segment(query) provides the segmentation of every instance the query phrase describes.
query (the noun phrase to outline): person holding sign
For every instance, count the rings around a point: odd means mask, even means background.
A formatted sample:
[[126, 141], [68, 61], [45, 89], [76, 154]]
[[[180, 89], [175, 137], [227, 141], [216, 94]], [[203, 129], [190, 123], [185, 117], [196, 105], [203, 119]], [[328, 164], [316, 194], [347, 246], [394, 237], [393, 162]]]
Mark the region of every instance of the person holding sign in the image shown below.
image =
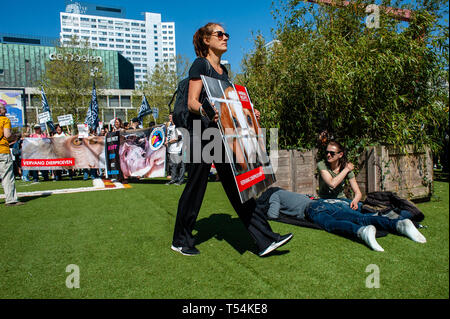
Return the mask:
[[[40, 125], [39, 124], [35, 124], [34, 127], [34, 133], [30, 134], [29, 138], [46, 138], [48, 137], [47, 134], [42, 132], [42, 129]], [[33, 170], [32, 169], [31, 174], [33, 178], [33, 182], [37, 183], [38, 181], [39, 183], [39, 171], [37, 170]], [[41, 173], [44, 179], [44, 181], [48, 181], [49, 179], [49, 171], [47, 170], [41, 170]]]
[[[210, 127], [217, 128], [218, 114], [217, 109], [213, 110], [216, 114], [210, 117], [202, 105], [206, 101], [202, 82], [201, 75], [209, 76], [221, 80], [229, 82], [227, 70], [220, 62], [222, 56], [227, 50], [227, 44], [230, 36], [225, 31], [222, 25], [215, 23], [209, 23], [196, 31], [193, 38], [194, 48], [198, 58], [194, 61], [189, 71], [189, 78], [188, 105], [189, 113], [188, 126], [191, 150], [190, 155], [195, 157], [193, 150], [197, 149], [199, 143], [202, 149], [211, 141], [203, 140], [194, 129], [194, 125], [201, 125], [201, 132]], [[191, 157], [188, 172], [188, 180], [184, 190], [179, 200], [177, 215], [175, 223], [173, 239], [171, 249], [185, 255], [192, 256], [200, 253], [196, 247], [194, 238], [192, 234], [208, 183], [208, 178], [212, 163], [202, 159], [198, 162], [194, 162]], [[264, 256], [285, 244], [292, 238], [293, 234], [282, 235], [273, 232], [264, 214], [255, 211], [256, 203], [253, 198], [241, 204], [241, 202], [231, 165], [223, 160], [214, 163], [224, 189], [231, 204], [256, 244], [259, 256]], [[225, 148], [221, 139], [222, 154], [225, 155]]]

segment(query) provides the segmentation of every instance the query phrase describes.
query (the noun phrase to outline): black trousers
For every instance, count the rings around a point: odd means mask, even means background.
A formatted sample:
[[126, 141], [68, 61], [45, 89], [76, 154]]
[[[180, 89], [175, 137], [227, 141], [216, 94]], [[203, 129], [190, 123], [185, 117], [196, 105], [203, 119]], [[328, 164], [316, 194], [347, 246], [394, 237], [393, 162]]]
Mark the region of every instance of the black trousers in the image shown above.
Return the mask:
[[[172, 244], [177, 247], [194, 247], [194, 238], [192, 234], [201, 206], [207, 186], [211, 163], [207, 163], [203, 161], [200, 163], [192, 163], [188, 164], [188, 180], [184, 190], [179, 200]], [[222, 159], [221, 163], [214, 163], [223, 187], [231, 204], [251, 236], [254, 240], [259, 252], [268, 247], [271, 243], [279, 239], [279, 234], [273, 232], [266, 218], [263, 213], [255, 211], [256, 203], [253, 198], [244, 203], [241, 203], [238, 191], [230, 163], [225, 163]], [[222, 141], [222, 154], [225, 154], [225, 149]], [[202, 150], [206, 142], [202, 141]]]

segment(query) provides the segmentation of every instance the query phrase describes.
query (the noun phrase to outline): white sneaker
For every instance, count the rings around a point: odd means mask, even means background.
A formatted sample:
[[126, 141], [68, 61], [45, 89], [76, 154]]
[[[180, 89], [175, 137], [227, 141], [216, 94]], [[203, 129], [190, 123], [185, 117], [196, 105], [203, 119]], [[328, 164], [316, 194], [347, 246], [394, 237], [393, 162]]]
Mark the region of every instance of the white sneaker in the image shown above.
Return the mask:
[[404, 235], [412, 240], [416, 242], [422, 243], [426, 243], [426, 239], [417, 229], [413, 223], [410, 219], [403, 219], [398, 222], [396, 226], [397, 231], [401, 234]]
[[376, 240], [376, 229], [373, 225], [369, 225], [363, 227], [358, 230], [358, 237], [364, 241], [370, 248], [376, 251], [383, 252], [384, 250], [378, 243]]
[[274, 242], [270, 245], [263, 251], [258, 254], [260, 257], [264, 256], [268, 254], [274, 250], [282, 246], [287, 243], [292, 239], [293, 235], [294, 234], [290, 233], [289, 234], [282, 236], [280, 236], [279, 240], [275, 242]]

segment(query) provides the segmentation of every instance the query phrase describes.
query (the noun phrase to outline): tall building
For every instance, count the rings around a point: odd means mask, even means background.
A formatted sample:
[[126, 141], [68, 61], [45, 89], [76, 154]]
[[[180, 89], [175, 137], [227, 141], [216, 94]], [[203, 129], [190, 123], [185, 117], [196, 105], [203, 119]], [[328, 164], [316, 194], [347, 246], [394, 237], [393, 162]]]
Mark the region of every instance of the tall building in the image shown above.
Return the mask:
[[167, 63], [174, 71], [176, 67], [175, 22], [161, 22], [161, 14], [145, 12], [145, 20], [125, 19], [125, 9], [118, 7], [113, 7], [72, 1], [66, 3], [66, 11], [60, 13], [61, 30], [60, 37], [62, 45], [70, 45], [71, 39], [74, 35], [82, 42], [86, 42], [92, 48], [106, 50], [113, 50], [119, 52], [134, 65], [136, 83], [145, 81], [145, 75], [153, 69], [157, 63]]

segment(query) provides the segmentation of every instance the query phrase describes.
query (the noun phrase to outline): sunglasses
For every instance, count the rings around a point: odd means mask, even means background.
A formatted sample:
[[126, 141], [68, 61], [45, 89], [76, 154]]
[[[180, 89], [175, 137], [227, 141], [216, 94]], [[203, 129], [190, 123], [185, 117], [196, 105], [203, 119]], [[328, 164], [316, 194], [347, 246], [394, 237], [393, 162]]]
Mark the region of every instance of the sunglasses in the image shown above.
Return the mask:
[[326, 151], [326, 154], [330, 154], [332, 157], [336, 155], [337, 153], [341, 153], [340, 152], [328, 151]]
[[227, 33], [225, 33], [221, 31], [213, 31], [212, 35], [214, 35], [215, 32], [220, 40], [221, 38], [222, 40], [223, 36], [225, 36], [229, 39], [230, 39], [230, 35]]

